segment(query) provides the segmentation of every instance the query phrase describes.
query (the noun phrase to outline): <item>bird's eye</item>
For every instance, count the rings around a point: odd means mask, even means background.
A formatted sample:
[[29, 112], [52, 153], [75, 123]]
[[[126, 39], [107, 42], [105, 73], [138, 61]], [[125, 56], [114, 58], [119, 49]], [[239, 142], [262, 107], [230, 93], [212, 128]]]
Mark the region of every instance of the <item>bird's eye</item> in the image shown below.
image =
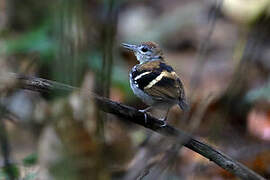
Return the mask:
[[142, 47], [141, 50], [143, 52], [147, 52], [148, 50], [148, 48], [146, 47]]

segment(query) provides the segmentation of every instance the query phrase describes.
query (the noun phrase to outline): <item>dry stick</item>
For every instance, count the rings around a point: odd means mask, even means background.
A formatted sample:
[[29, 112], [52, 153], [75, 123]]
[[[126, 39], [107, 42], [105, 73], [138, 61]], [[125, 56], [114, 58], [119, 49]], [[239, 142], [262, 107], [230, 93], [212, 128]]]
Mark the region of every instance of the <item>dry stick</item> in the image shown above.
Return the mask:
[[[263, 180], [264, 178], [242, 164], [234, 160], [225, 154], [217, 150], [206, 144], [194, 139], [193, 137], [169, 125], [162, 127], [163, 122], [147, 114], [147, 123], [145, 120], [144, 113], [140, 112], [136, 109], [132, 107], [113, 101], [107, 98], [98, 96], [92, 93], [91, 98], [96, 101], [98, 106], [102, 111], [113, 114], [121, 118], [145, 127], [165, 136], [169, 137], [179, 142], [188, 148], [198, 153], [211, 161], [212, 161], [224, 169], [230, 172], [236, 176], [242, 179], [253, 180]], [[46, 91], [50, 92], [56, 90], [64, 90], [79, 89], [74, 87], [56, 82], [40, 78], [24, 76], [21, 75], [11, 74], [19, 81], [20, 87], [30, 90], [35, 91]]]

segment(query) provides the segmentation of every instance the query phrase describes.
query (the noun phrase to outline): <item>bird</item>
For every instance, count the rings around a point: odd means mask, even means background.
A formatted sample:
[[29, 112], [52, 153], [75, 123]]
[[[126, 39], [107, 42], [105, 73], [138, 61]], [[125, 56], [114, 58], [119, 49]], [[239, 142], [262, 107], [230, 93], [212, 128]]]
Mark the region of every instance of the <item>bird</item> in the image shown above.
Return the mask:
[[161, 126], [166, 126], [166, 121], [171, 107], [178, 104], [180, 108], [184, 111], [189, 111], [189, 106], [186, 99], [183, 83], [181, 81], [179, 77], [174, 70], [165, 60], [162, 49], [160, 47], [157, 43], [149, 41], [150, 42], [143, 42], [137, 45], [133, 44], [122, 43], [123, 47], [133, 52], [140, 64], [135, 65], [130, 72], [129, 75], [131, 89], [132, 89], [134, 94], [142, 100], [148, 107], [145, 109], [139, 111], [145, 113], [145, 119], [147, 119], [146, 113], [153, 108], [161, 109], [165, 109], [166, 111], [165, 117], [160, 119], [165, 123]]

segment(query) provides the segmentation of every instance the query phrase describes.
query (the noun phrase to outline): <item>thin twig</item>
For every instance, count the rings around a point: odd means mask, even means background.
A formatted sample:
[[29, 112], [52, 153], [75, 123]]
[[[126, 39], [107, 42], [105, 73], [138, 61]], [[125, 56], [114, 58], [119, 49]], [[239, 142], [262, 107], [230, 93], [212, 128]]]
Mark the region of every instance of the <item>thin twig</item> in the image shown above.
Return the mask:
[[[169, 137], [181, 143], [186, 147], [198, 153], [211, 161], [212, 161], [224, 169], [230, 172], [236, 176], [242, 179], [255, 180], [260, 180], [264, 179], [263, 177], [253, 171], [242, 164], [234, 160], [227, 155], [217, 150], [210, 146], [195, 139], [191, 136], [184, 132], [173, 127], [174, 126], [167, 125], [162, 127], [163, 122], [147, 114], [147, 123], [145, 120], [144, 113], [140, 112], [136, 109], [132, 107], [113, 101], [107, 98], [98, 96], [92, 93], [92, 96], [90, 97], [96, 101], [98, 106], [102, 111], [113, 114], [124, 120], [129, 121], [134, 123], [145, 127], [165, 136]], [[21, 87], [29, 90], [38, 91], [45, 91], [62, 90], [79, 89], [68, 85], [63, 84], [39, 78], [25, 76], [13, 74], [19, 81]]]

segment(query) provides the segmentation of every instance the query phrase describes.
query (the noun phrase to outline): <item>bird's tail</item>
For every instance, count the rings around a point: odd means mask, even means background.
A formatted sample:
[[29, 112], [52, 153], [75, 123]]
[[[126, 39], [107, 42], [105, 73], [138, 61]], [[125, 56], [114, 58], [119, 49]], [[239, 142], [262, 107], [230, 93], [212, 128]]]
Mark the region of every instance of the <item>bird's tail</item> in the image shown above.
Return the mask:
[[188, 111], [190, 108], [188, 104], [185, 99], [181, 99], [178, 104], [183, 111]]

